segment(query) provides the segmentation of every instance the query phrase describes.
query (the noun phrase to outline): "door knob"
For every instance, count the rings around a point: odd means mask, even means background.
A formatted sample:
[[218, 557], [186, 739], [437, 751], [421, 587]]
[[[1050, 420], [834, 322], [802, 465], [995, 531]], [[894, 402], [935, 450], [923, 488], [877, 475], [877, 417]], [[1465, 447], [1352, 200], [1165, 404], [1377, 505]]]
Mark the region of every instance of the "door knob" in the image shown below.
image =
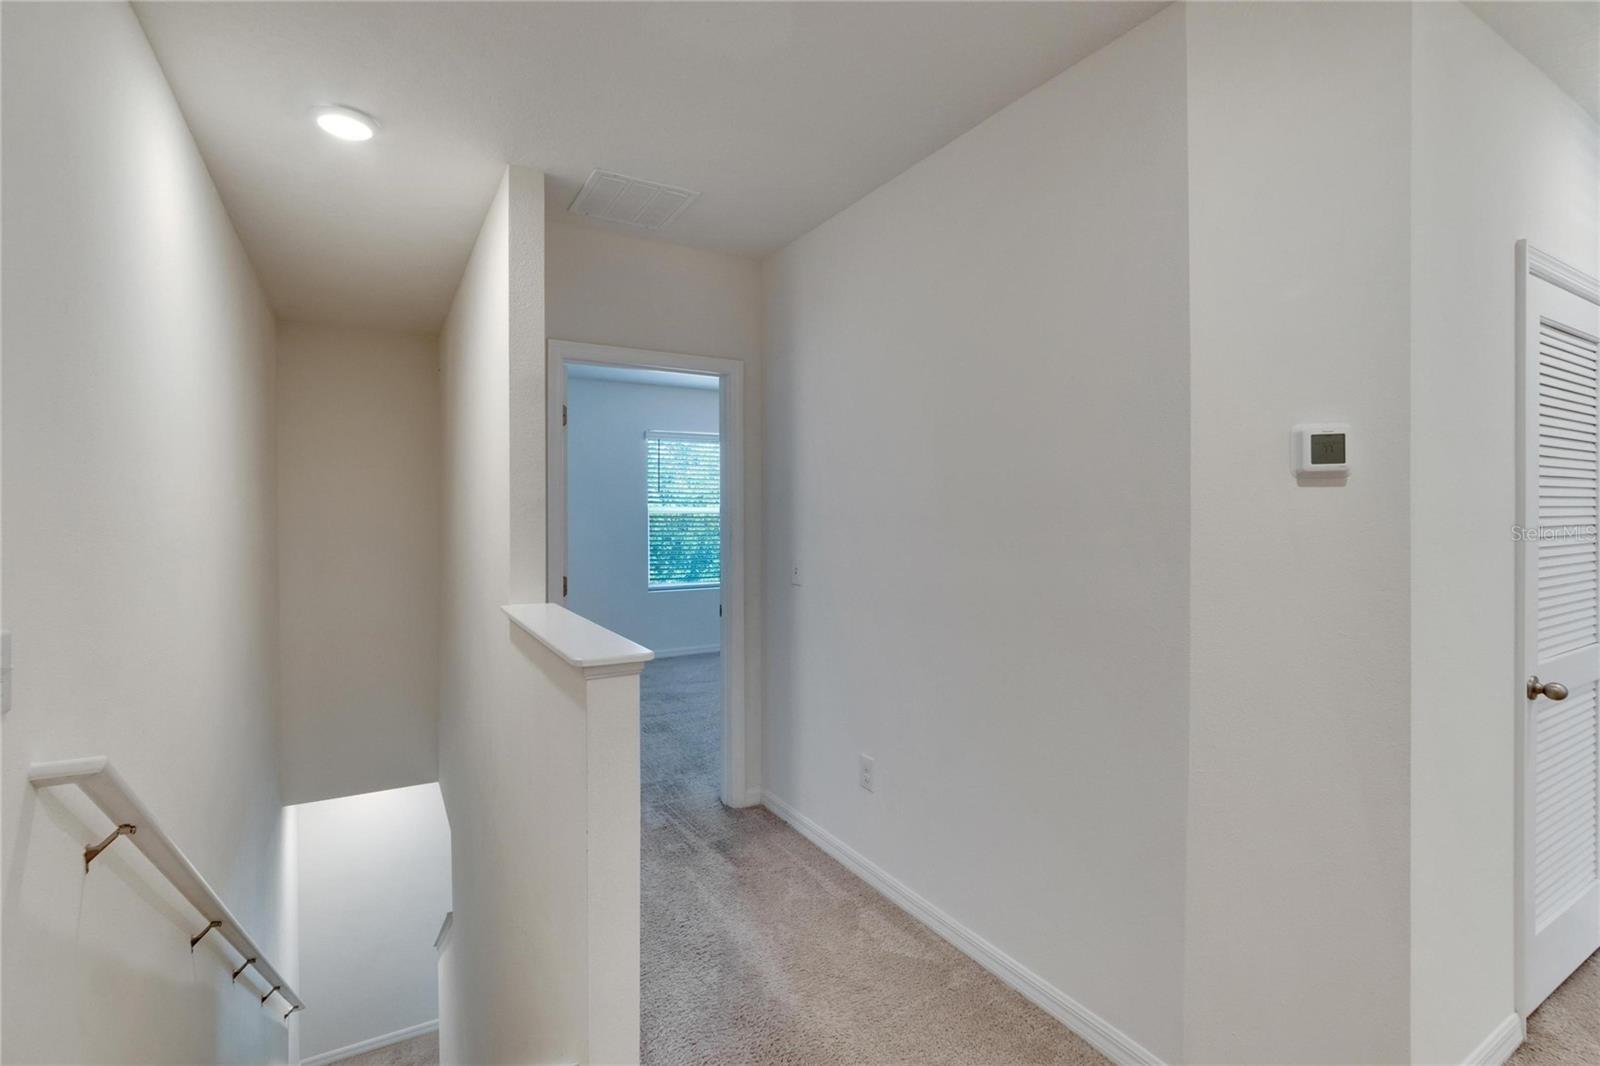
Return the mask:
[[1526, 690], [1528, 699], [1533, 700], [1542, 695], [1554, 701], [1564, 700], [1568, 695], [1568, 687], [1558, 682], [1542, 682], [1536, 675], [1529, 678]]

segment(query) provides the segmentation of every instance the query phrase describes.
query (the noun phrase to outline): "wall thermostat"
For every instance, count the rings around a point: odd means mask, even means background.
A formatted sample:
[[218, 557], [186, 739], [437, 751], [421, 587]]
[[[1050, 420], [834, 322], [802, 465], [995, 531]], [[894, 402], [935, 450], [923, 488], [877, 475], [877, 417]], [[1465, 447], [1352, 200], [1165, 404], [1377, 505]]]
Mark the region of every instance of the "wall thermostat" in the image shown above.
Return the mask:
[[1325, 477], [1338, 478], [1347, 476], [1350, 470], [1348, 447], [1349, 425], [1328, 423], [1324, 424], [1302, 424], [1294, 427], [1294, 472], [1296, 477]]

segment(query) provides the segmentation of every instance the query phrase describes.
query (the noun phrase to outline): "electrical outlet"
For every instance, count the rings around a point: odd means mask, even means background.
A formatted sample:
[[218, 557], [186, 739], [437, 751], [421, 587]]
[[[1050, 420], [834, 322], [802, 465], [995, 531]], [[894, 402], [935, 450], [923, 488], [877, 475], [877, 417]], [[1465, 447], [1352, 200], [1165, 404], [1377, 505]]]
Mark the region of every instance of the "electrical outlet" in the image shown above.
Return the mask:
[[869, 792], [875, 791], [874, 775], [875, 771], [875, 761], [873, 757], [864, 753], [859, 755], [859, 784], [862, 789]]

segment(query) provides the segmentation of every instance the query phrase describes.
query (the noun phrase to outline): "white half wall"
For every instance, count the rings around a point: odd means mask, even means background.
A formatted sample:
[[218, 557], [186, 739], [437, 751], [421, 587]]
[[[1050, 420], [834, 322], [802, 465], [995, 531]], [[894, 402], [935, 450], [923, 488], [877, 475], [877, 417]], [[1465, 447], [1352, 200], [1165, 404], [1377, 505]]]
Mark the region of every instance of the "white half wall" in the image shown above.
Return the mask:
[[548, 338], [738, 360], [745, 364], [744, 408], [746, 621], [746, 767], [751, 789], [760, 789], [762, 757], [764, 611], [763, 454], [766, 438], [763, 413], [764, 311], [761, 267], [754, 259], [645, 239], [572, 224], [554, 223], [547, 226], [546, 287]]
[[453, 919], [448, 964], [441, 966], [441, 1000], [448, 1004], [440, 1046], [458, 1062], [574, 1062], [583, 1059], [586, 1036], [585, 968], [586, 854], [584, 807], [586, 727], [581, 690], [558, 686], [546, 664], [554, 656], [509, 622], [503, 604], [544, 601], [544, 459], [543, 175], [511, 166], [487, 213], [441, 338], [443, 435], [444, 619], [440, 714], [440, 784], [451, 825]]
[[648, 431], [719, 433], [720, 403], [718, 390], [613, 381], [569, 375], [566, 394], [568, 413], [567, 453], [569, 609], [655, 651], [658, 656], [716, 649], [720, 643], [720, 588], [649, 590], [644, 435]]
[[[1014, 962], [1058, 999], [1073, 999], [1148, 1053], [1176, 1062], [1181, 1045], [1188, 641], [1188, 357], [1184, 21], [1174, 6], [1011, 105], [774, 256], [766, 265], [767, 793]], [[858, 752], [876, 757], [877, 790], [868, 794], [856, 785]]]
[[283, 751], [280, 773], [285, 802], [299, 803], [436, 781], [440, 620], [440, 446], [438, 341], [433, 336], [287, 323], [279, 329], [277, 383], [277, 496], [279, 698]]
[[1593, 119], [1469, 10], [1457, 3], [1416, 4], [1412, 14], [1411, 289], [1411, 640], [1411, 1061], [1459, 1063], [1515, 1010], [1515, 723], [1525, 707], [1515, 653], [1515, 547], [1510, 531], [1516, 519], [1515, 244], [1521, 238], [1591, 273], [1600, 273], [1597, 138]]
[[284, 1062], [290, 1051], [279, 999], [261, 1007], [259, 982], [228, 980], [236, 959], [212, 937], [191, 955], [189, 939], [204, 922], [124, 843], [107, 852], [85, 877], [82, 846], [105, 835], [108, 824], [69, 813], [70, 798], [35, 792], [26, 781], [30, 762], [106, 754], [266, 952], [291, 967], [274, 724], [273, 317], [133, 11], [124, 4], [5, 5], [0, 10], [3, 123], [4, 618], [15, 643], [14, 703], [3, 723], [3, 1011], [0, 1056], [7, 1062]]
[[[1400, 1062], [1409, 1055], [1409, 296], [1409, 7], [1389, 4], [1188, 4], [1188, 171], [1191, 352], [1190, 750], [1184, 1062]], [[1354, 469], [1346, 484], [1298, 485], [1291, 470], [1291, 427], [1313, 421], [1349, 422]]]
[[425, 784], [295, 806], [300, 944], [298, 992], [317, 1007], [299, 1018], [302, 1059], [315, 1059], [392, 1034], [435, 1024], [439, 1018], [438, 963], [433, 943], [444, 915], [451, 910], [450, 830], [437, 784]]

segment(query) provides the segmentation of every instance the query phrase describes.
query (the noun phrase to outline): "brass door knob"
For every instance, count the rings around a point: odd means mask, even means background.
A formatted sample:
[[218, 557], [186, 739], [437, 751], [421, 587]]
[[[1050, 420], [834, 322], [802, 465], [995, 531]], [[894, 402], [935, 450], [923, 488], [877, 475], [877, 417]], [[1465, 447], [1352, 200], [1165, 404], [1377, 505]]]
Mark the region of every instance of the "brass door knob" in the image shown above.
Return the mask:
[[1536, 675], [1529, 678], [1527, 685], [1527, 697], [1530, 701], [1542, 695], [1554, 701], [1564, 700], [1568, 695], [1568, 689], [1565, 685], [1558, 682], [1542, 682]]

